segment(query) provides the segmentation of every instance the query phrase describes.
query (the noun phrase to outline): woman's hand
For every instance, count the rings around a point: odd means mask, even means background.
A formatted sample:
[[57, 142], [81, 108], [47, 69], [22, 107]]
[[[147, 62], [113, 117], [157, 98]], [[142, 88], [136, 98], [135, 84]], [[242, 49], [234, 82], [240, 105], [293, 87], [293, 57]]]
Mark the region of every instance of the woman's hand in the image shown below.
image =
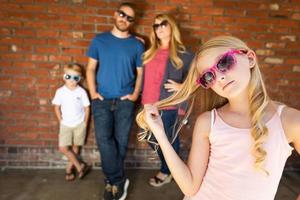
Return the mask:
[[166, 136], [165, 133], [163, 123], [160, 115], [158, 110], [156, 106], [150, 104], [146, 104], [144, 105], [145, 113], [145, 120], [149, 127], [149, 128], [153, 133], [157, 140], [159, 140], [160, 137], [165, 136]]
[[183, 84], [179, 83], [178, 83], [170, 79], [168, 79], [168, 83], [166, 83], [164, 84], [165, 90], [166, 88], [168, 92], [176, 92], [180, 90], [181, 89], [181, 85]]

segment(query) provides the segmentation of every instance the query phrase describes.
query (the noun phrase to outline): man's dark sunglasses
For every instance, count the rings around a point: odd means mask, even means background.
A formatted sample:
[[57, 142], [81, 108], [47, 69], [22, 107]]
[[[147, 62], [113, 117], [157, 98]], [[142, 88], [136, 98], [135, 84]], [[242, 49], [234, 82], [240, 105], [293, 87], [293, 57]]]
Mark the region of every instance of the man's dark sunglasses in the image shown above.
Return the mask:
[[124, 18], [130, 23], [134, 22], [134, 17], [128, 15], [122, 11], [120, 10], [117, 11], [120, 17]]
[[164, 28], [168, 25], [168, 21], [167, 20], [163, 20], [161, 23], [157, 24], [153, 24], [152, 26], [154, 30], [157, 30], [159, 27]]

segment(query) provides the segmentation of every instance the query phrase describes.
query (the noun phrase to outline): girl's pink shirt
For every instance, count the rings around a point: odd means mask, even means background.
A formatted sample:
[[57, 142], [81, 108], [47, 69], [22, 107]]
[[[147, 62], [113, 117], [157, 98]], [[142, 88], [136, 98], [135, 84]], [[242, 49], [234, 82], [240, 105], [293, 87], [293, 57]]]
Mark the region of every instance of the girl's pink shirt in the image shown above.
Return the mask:
[[274, 200], [275, 196], [282, 174], [287, 158], [290, 156], [293, 149], [288, 143], [282, 125], [280, 117], [284, 105], [278, 106], [276, 114], [267, 122], [268, 131], [268, 136], [267, 141], [262, 145], [267, 153], [263, 168], [270, 174], [268, 176], [263, 172], [254, 168], [254, 158], [251, 153], [253, 142], [249, 129], [244, 129], [233, 127], [226, 123], [218, 114], [216, 110], [212, 110], [212, 119], [211, 130], [209, 138], [210, 144], [210, 156], [207, 170], [199, 190], [193, 197], [185, 197], [184, 200]]

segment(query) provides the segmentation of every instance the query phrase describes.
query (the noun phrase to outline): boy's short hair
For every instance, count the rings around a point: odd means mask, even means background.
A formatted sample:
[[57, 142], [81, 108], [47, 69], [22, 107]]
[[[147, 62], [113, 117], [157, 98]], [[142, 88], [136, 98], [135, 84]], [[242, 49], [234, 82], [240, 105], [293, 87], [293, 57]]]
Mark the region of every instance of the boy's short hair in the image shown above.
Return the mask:
[[82, 76], [84, 76], [84, 69], [83, 65], [82, 65], [78, 63], [72, 63], [64, 66], [64, 70], [73, 70], [77, 72]]
[[135, 14], [136, 12], [135, 5], [133, 3], [129, 2], [124, 2], [120, 4], [118, 8], [118, 10], [122, 7], [127, 7], [131, 8], [134, 12]]

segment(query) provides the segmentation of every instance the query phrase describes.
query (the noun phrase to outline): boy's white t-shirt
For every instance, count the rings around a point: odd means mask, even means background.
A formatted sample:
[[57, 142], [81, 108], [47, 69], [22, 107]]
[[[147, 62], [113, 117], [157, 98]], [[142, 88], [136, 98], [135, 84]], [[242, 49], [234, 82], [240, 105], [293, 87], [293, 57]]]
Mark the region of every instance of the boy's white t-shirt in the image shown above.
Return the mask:
[[52, 104], [61, 106], [62, 119], [61, 123], [66, 126], [70, 127], [74, 127], [79, 124], [83, 122], [85, 116], [84, 107], [86, 107], [90, 105], [90, 101], [89, 100], [86, 92], [82, 87], [78, 86], [73, 90], [68, 89], [65, 85], [56, 90], [55, 96], [53, 100], [52, 99]]

